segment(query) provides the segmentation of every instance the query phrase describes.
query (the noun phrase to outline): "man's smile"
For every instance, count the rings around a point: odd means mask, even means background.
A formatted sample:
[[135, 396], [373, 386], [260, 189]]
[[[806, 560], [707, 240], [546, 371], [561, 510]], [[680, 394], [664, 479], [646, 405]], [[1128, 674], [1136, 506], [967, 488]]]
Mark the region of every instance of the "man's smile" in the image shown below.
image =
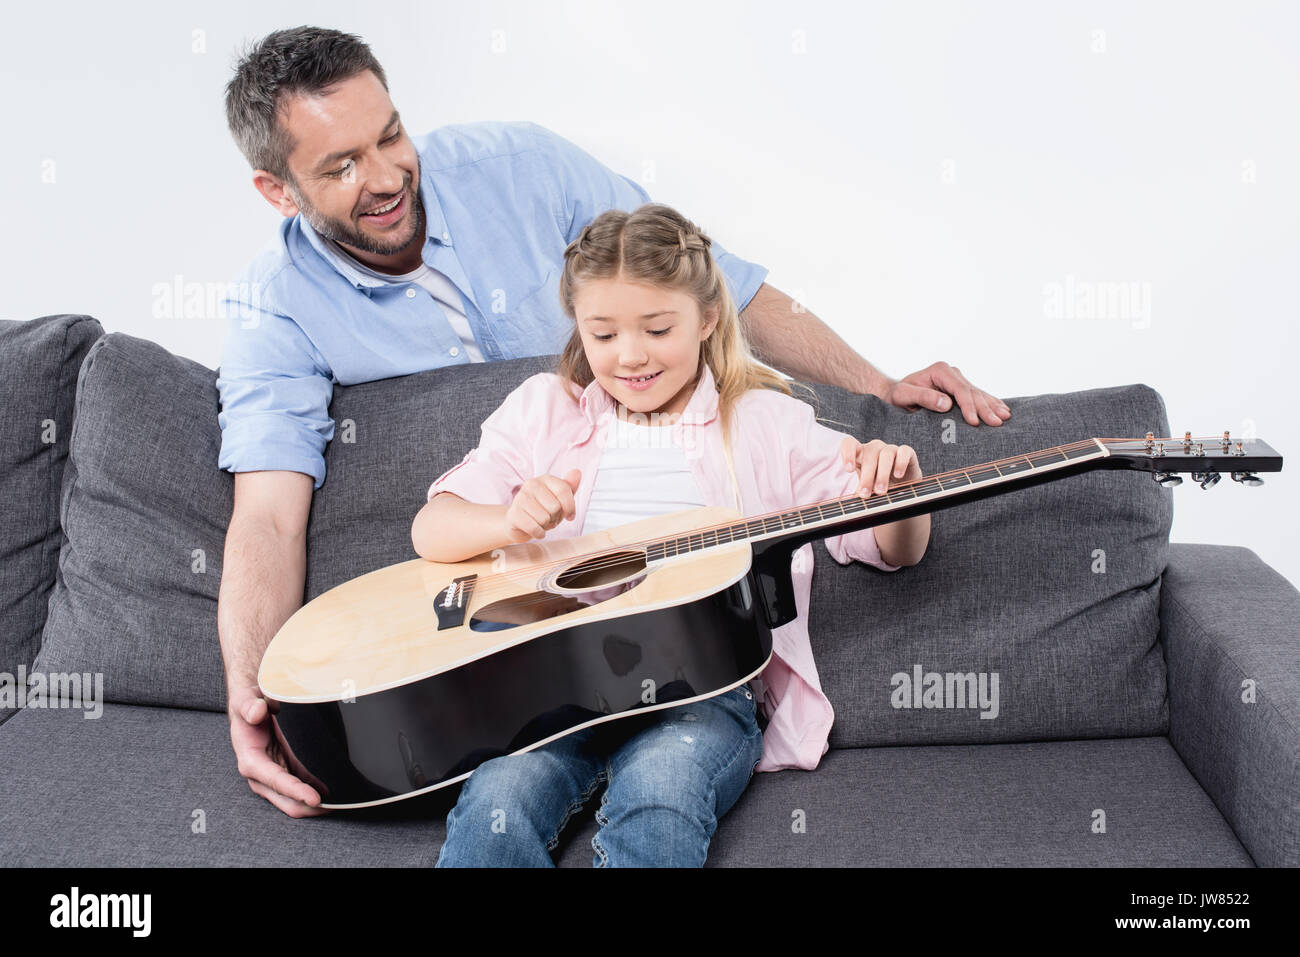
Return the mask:
[[390, 225], [400, 219], [405, 213], [407, 206], [407, 194], [405, 190], [401, 195], [362, 214], [360, 218], [366, 220], [373, 225], [384, 226]]

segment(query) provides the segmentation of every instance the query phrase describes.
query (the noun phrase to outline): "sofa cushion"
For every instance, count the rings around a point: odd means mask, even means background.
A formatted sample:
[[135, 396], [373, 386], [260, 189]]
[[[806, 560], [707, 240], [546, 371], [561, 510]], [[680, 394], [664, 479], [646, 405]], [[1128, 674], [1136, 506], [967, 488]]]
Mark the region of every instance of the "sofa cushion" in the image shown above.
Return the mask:
[[[815, 772], [759, 773], [717, 827], [706, 866], [1114, 866], [1249, 867], [1252, 861], [1221, 814], [1179, 759], [1166, 737], [1000, 745], [835, 750]], [[86, 720], [79, 711], [29, 709], [0, 730], [0, 764], [16, 772], [0, 776], [0, 860], [10, 867], [233, 866], [433, 866], [445, 836], [445, 818], [460, 789], [457, 785], [396, 804], [292, 820], [252, 791], [237, 771], [223, 714], [108, 704], [98, 719]], [[560, 866], [591, 867], [596, 797], [567, 826], [555, 855]], [[1106, 832], [1094, 831], [1096, 809], [1105, 811]]]
[[[706, 866], [803, 868], [808, 867], [1252, 867], [1254, 862], [1212, 800], [1206, 795], [1165, 737], [979, 745], [834, 749], [813, 772], [756, 773], [733, 809], [720, 821], [710, 845]], [[590, 809], [567, 827], [559, 865], [589, 868], [594, 857], [590, 841], [598, 829]]]
[[221, 556], [234, 493], [231, 477], [215, 468], [220, 441], [213, 371], [147, 340], [113, 332], [94, 344], [86, 358], [76, 392], [76, 413], [62, 498], [63, 531], [66, 537], [37, 665], [43, 672], [102, 674], [104, 700], [223, 709], [224, 679], [216, 623]]
[[[17, 681], [34, 663], [46, 617], [60, 546], [59, 499], [73, 416], [75, 388], [80, 365], [92, 343], [104, 334], [101, 324], [91, 316], [53, 315], [27, 321], [0, 321], [0, 373], [5, 399], [0, 404], [0, 500], [7, 504], [0, 512], [0, 659], [0, 679], [17, 700]], [[16, 710], [0, 705], [0, 724]]]
[[[859, 565], [839, 566], [819, 544], [815, 556], [809, 627], [821, 682], [837, 713], [830, 740], [832, 747], [1038, 740], [1164, 734], [1168, 727], [1165, 663], [1158, 640], [1159, 588], [1166, 561], [1173, 495], [1143, 472], [1096, 470], [933, 513], [930, 545], [920, 564], [890, 574]], [[1093, 437], [1143, 437], [1147, 431], [1169, 434], [1162, 398], [1148, 386], [1133, 385], [1008, 400], [1013, 416], [1000, 427], [968, 426], [960, 414], [909, 413], [877, 400], [818, 385], [823, 417], [862, 423], [859, 437], [913, 446], [926, 476]], [[984, 685], [986, 706], [960, 701], [949, 673]], [[931, 675], [944, 676], [943, 694], [924, 696]]]
[[442, 841], [446, 810], [430, 813], [427, 798], [368, 811], [337, 812], [321, 817], [293, 819], [253, 792], [237, 770], [226, 716], [210, 712], [109, 703], [94, 720], [73, 709], [28, 708], [0, 731], [0, 762], [21, 772], [0, 779], [0, 861], [7, 866], [204, 867], [331, 866], [433, 866]]

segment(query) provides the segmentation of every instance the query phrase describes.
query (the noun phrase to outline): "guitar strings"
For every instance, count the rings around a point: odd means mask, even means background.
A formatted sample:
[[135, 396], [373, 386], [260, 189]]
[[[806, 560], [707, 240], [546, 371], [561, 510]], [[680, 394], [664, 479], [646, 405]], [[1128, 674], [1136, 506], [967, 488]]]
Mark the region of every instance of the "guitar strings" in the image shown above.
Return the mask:
[[[1128, 437], [1097, 437], [1034, 452], [1021, 453], [966, 468], [959, 468], [923, 477], [917, 481], [896, 486], [886, 493], [861, 499], [855, 494], [765, 515], [741, 517], [744, 524], [767, 520], [793, 511], [839, 504], [851, 499], [866, 502], [892, 498], [895, 493], [938, 490], [926, 487], [943, 479], [1011, 462], [1051, 453], [1077, 450], [1094, 446], [1098, 441], [1110, 446], [1133, 446], [1135, 451], [1145, 451], [1147, 440]], [[584, 559], [625, 552], [663, 539], [654, 538], [615, 546], [611, 548], [527, 566], [518, 572], [502, 573], [481, 576], [476, 583], [475, 594], [484, 598], [495, 598], [496, 594], [509, 593], [511, 584], [526, 584], [536, 573], [560, 566], [581, 564]], [[532, 599], [516, 601], [517, 607], [575, 597], [545, 592]], [[743, 522], [728, 522], [687, 531], [675, 537], [689, 537]], [[621, 564], [620, 560], [612, 558], [608, 561], [591, 563], [586, 571], [596, 571]], [[1192, 438], [1193, 442], [1223, 444], [1221, 435]], [[1152, 441], [1169, 441], [1180, 445], [1187, 440], [1183, 437], [1153, 437]], [[608, 584], [589, 591], [599, 591], [613, 586]]]
[[[891, 505], [895, 494], [926, 492], [943, 490], [939, 480], [961, 475], [969, 478], [968, 473], [1056, 452], [1062, 453], [1094, 447], [1098, 441], [1107, 445], [1132, 445], [1137, 450], [1146, 450], [1146, 440], [1129, 437], [1096, 437], [1028, 453], [1019, 453], [969, 467], [952, 469], [893, 487], [888, 492], [863, 498], [853, 494], [808, 505], [755, 516], [744, 516], [740, 522], [726, 522], [685, 531], [674, 538], [692, 537], [731, 526], [769, 520], [794, 511], [840, 505], [851, 500], [866, 502], [888, 500]], [[513, 592], [513, 585], [533, 583], [540, 572], [567, 565], [580, 565], [587, 559], [637, 550], [641, 546], [663, 541], [664, 536], [616, 545], [607, 549], [529, 565], [519, 571], [484, 575], [477, 579], [474, 594], [486, 599]], [[513, 603], [517, 607], [550, 602], [576, 596], [542, 592], [536, 598], [522, 599]], [[622, 564], [622, 559], [612, 558], [603, 562], [592, 562], [584, 569], [587, 573]], [[1193, 437], [1192, 442], [1212, 442], [1222, 444], [1222, 436], [1208, 436], [1199, 438]], [[1184, 437], [1153, 437], [1152, 441], [1186, 442]], [[617, 585], [630, 583], [625, 581], [602, 585], [588, 590], [599, 591]], [[869, 510], [864, 504], [863, 515]]]
[[[862, 513], [866, 515], [871, 501], [895, 504], [894, 497], [898, 496], [900, 502], [916, 499], [916, 493], [942, 490], [941, 479], [960, 476], [969, 478], [968, 473], [1047, 454], [1080, 450], [1096, 444], [1090, 438], [1065, 445], [1028, 453], [1021, 453], [973, 466], [949, 470], [896, 486], [884, 493], [863, 498], [855, 493], [818, 503], [747, 517], [735, 522], [727, 522], [685, 530], [678, 535], [654, 537], [616, 545], [601, 550], [528, 565], [518, 570], [479, 576], [475, 586], [475, 593], [484, 597], [494, 597], [494, 588], [498, 583], [513, 585], [533, 582], [542, 573], [558, 567], [582, 564], [586, 560], [621, 552], [634, 551], [643, 546], [662, 541], [665, 537], [680, 538], [693, 537], [738, 524], [751, 524], [811, 508], [837, 507], [842, 503], [855, 505], [859, 501], [864, 503]], [[596, 561], [586, 565], [584, 571], [589, 573], [623, 564], [623, 560], [612, 558], [604, 562]], [[547, 592], [537, 601], [548, 601], [560, 596]]]
[[[662, 536], [616, 545], [596, 551], [529, 565], [519, 570], [482, 575], [475, 582], [474, 595], [486, 600], [513, 591], [513, 586], [534, 583], [542, 573], [565, 566], [584, 564], [587, 560], [634, 550], [661, 541], [666, 537], [679, 538], [693, 537], [736, 525], [761, 522], [806, 509], [842, 506], [853, 500], [863, 502], [862, 515], [869, 511], [869, 503], [874, 501], [895, 504], [894, 497], [898, 496], [900, 502], [916, 499], [917, 493], [942, 490], [941, 479], [966, 476], [969, 482], [968, 473], [1012, 462], [1028, 461], [1032, 457], [1079, 450], [1095, 446], [1094, 439], [1084, 439], [1076, 442], [1027, 453], [1020, 453], [973, 466], [948, 470], [895, 486], [886, 492], [864, 498], [854, 493], [838, 498], [754, 516], [743, 516], [741, 520], [694, 528], [672, 536]], [[623, 564], [624, 559], [610, 558], [585, 564], [584, 574]], [[546, 592], [536, 598], [514, 602], [516, 606], [553, 601], [569, 596]], [[589, 590], [596, 591], [611, 587], [607, 584]]]

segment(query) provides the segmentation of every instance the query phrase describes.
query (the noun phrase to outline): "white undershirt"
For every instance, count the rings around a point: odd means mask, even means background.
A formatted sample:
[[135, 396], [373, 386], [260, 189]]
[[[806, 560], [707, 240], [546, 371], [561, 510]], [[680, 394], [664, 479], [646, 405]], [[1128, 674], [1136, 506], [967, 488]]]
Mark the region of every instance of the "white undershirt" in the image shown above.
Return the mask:
[[601, 456], [581, 535], [663, 514], [706, 504], [681, 444], [681, 425], [653, 426], [637, 424], [615, 417]]
[[485, 361], [462, 307], [459, 290], [444, 274], [429, 267], [423, 261], [417, 269], [403, 275], [396, 275], [377, 272], [352, 256], [335, 241], [326, 239], [326, 246], [339, 255], [345, 257], [350, 265], [366, 275], [394, 284], [404, 284], [415, 283], [426, 289], [441, 307], [453, 329], [461, 341], [466, 354], [472, 363]]

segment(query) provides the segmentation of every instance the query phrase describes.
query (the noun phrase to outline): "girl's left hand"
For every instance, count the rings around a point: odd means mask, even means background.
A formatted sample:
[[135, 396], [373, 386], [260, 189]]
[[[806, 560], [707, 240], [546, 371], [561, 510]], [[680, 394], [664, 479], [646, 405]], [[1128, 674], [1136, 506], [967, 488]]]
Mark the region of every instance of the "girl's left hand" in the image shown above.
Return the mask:
[[923, 477], [915, 451], [908, 445], [890, 445], [877, 438], [864, 445], [851, 436], [846, 436], [841, 447], [841, 457], [846, 471], [857, 470], [860, 482], [859, 493], [865, 497], [884, 493], [894, 485], [918, 480]]

